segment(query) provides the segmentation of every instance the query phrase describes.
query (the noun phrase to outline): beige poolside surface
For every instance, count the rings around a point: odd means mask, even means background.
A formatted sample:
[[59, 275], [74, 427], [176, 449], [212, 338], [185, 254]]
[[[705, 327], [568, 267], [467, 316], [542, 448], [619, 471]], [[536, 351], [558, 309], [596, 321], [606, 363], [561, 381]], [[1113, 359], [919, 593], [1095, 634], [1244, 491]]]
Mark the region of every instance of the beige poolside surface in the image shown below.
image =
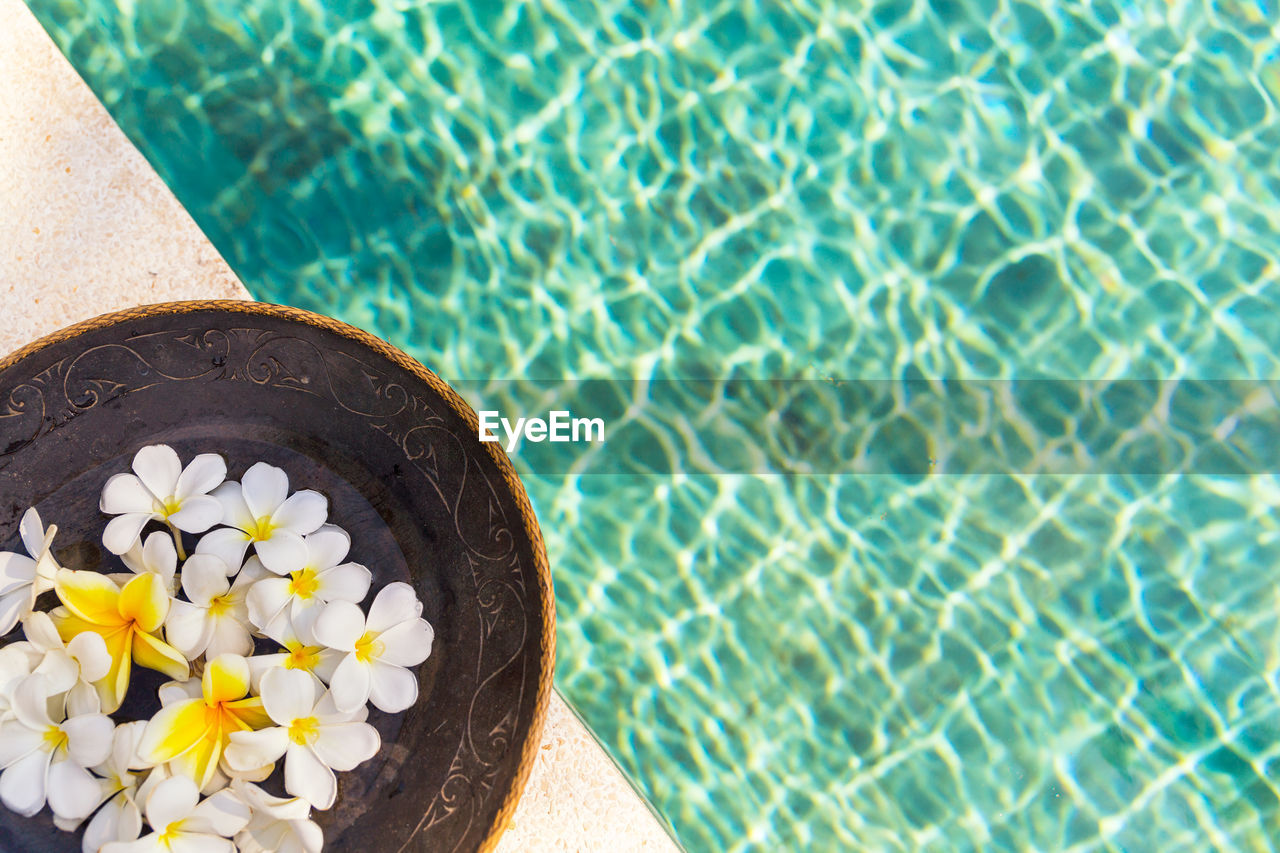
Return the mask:
[[[0, 353], [5, 353], [58, 328], [111, 310], [166, 300], [251, 297], [238, 279], [19, 0], [0, 0], [0, 306]], [[506, 853], [546, 851], [669, 851], [676, 847], [598, 744], [559, 697], [554, 694], [537, 762], [517, 811], [497, 850]]]

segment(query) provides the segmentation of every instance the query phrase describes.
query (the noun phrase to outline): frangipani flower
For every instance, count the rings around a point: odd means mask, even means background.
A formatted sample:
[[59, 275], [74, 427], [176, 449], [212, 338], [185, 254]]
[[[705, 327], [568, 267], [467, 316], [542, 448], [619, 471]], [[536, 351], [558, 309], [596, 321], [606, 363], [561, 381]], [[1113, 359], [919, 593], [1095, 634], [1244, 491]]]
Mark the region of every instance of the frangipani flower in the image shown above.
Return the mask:
[[227, 763], [234, 769], [251, 770], [285, 757], [285, 788], [288, 793], [303, 798], [319, 809], [329, 809], [336, 799], [337, 781], [333, 771], [351, 770], [377, 753], [381, 743], [377, 730], [349, 713], [338, 712], [328, 691], [318, 699], [315, 680], [305, 672], [274, 667], [262, 677], [262, 702], [267, 713], [278, 726], [257, 731], [233, 733], [226, 753]]
[[[140, 835], [142, 828], [140, 803], [145, 801], [148, 784], [152, 786], [165, 777], [153, 771], [147, 775], [146, 782], [140, 786], [140, 774], [133, 772], [137, 744], [145, 727], [145, 720], [118, 725], [113, 734], [110, 752], [104, 762], [93, 768], [99, 778], [101, 808], [94, 814], [85, 829], [83, 848], [86, 853], [95, 853], [106, 843], [114, 841], [132, 841]], [[59, 824], [64, 830], [73, 831], [77, 827], [67, 824]]]
[[68, 642], [86, 631], [101, 635], [112, 661], [106, 677], [95, 684], [104, 712], [111, 713], [118, 709], [128, 689], [132, 662], [161, 672], [175, 679], [184, 680], [189, 676], [188, 661], [181, 653], [156, 635], [168, 613], [170, 599], [159, 576], [151, 573], [137, 575], [121, 588], [104, 575], [89, 571], [72, 571], [64, 569], [58, 573], [55, 591], [64, 606], [54, 609], [50, 615], [60, 635]]
[[24, 545], [30, 556], [0, 551], [0, 635], [8, 633], [33, 607], [38, 596], [53, 588], [56, 574], [60, 567], [51, 552], [51, 545], [58, 528], [53, 524], [45, 531], [38, 513], [33, 507], [27, 510], [20, 522], [19, 533]]
[[[175, 575], [178, 558], [173, 539], [168, 535], [157, 531], [149, 534], [145, 541], [145, 546], [140, 539], [126, 552], [120, 556], [128, 569], [134, 574], [154, 573], [160, 577], [164, 583], [164, 588], [172, 594], [175, 590]], [[130, 574], [108, 575], [121, 586], [132, 578]]]
[[419, 664], [429, 656], [434, 636], [432, 626], [420, 616], [423, 607], [409, 584], [395, 581], [383, 588], [373, 601], [367, 619], [358, 606], [346, 601], [336, 601], [325, 606], [315, 621], [313, 632], [318, 641], [334, 649], [347, 653], [329, 681], [338, 711], [352, 711], [370, 701], [378, 708], [389, 713], [401, 712], [411, 706], [418, 696], [417, 677], [406, 668]]
[[101, 706], [98, 694], [93, 684], [108, 675], [112, 661], [103, 638], [95, 632], [85, 631], [64, 644], [49, 614], [34, 610], [23, 621], [23, 632], [32, 648], [43, 656], [33, 672], [47, 678], [51, 697], [65, 693], [65, 713], [73, 716], [100, 712]]
[[251, 542], [263, 565], [273, 573], [283, 575], [302, 569], [307, 559], [307, 550], [302, 537], [315, 531], [325, 522], [328, 510], [327, 499], [316, 491], [302, 490], [290, 495], [287, 475], [279, 468], [260, 462], [247, 470], [240, 483], [227, 482], [214, 491], [223, 508], [223, 522], [232, 526], [212, 531], [203, 537], [197, 547], [197, 552], [214, 554], [222, 558], [232, 574], [240, 567], [247, 547]]
[[261, 698], [248, 696], [250, 686], [249, 669], [244, 657], [224, 653], [207, 663], [201, 681], [202, 697], [172, 702], [163, 707], [148, 723], [138, 749], [138, 758], [149, 765], [172, 762], [171, 769], [195, 780], [200, 789], [209, 790], [216, 778], [220, 759], [232, 732], [256, 730], [271, 725]]
[[252, 810], [248, 825], [234, 838], [239, 853], [320, 853], [323, 843], [323, 833], [320, 827], [309, 819], [311, 805], [301, 797], [281, 798], [273, 796], [255, 784], [233, 783], [233, 791]]
[[174, 776], [157, 784], [146, 799], [145, 810], [147, 822], [154, 831], [134, 841], [110, 843], [101, 848], [101, 853], [224, 853], [234, 853], [236, 847], [229, 839], [246, 827], [250, 816], [249, 807], [229, 790], [220, 791], [201, 801], [197, 785], [185, 776]]
[[272, 668], [278, 667], [309, 672], [326, 686], [343, 657], [343, 653], [318, 644], [312, 636], [301, 637], [287, 620], [278, 620], [266, 634], [269, 638], [280, 644], [282, 650], [278, 653], [254, 656], [248, 659], [255, 690], [260, 693], [260, 678]]
[[139, 450], [132, 463], [133, 474], [116, 474], [105, 483], [100, 503], [101, 512], [118, 516], [107, 524], [103, 537], [104, 546], [114, 554], [125, 554], [136, 542], [148, 521], [159, 520], [174, 529], [196, 534], [205, 531], [222, 521], [222, 505], [207, 494], [225, 480], [226, 464], [218, 454], [203, 454], [196, 457], [184, 469], [176, 452], [166, 445], [152, 445]]
[[253, 557], [249, 560], [231, 584], [223, 560], [213, 554], [192, 554], [183, 566], [181, 585], [190, 602], [173, 600], [165, 625], [168, 642], [191, 659], [203, 654], [210, 658], [226, 653], [244, 656], [252, 653], [253, 645], [245, 599], [254, 583], [269, 575]]
[[342, 563], [350, 548], [350, 536], [340, 528], [326, 524], [304, 538], [307, 557], [302, 567], [287, 577], [267, 578], [254, 585], [248, 596], [249, 618], [258, 628], [270, 635], [276, 624], [286, 620], [292, 621], [299, 633], [305, 633], [309, 620], [314, 619], [319, 605], [338, 600], [360, 603], [367, 595], [372, 575], [366, 567], [353, 562]]
[[113, 727], [111, 720], [102, 714], [84, 714], [54, 721], [48, 713], [49, 683], [43, 675], [31, 675], [16, 686], [13, 699], [14, 718], [0, 724], [0, 765], [5, 768], [0, 777], [0, 800], [10, 809], [26, 817], [36, 814], [48, 802], [55, 815], [65, 819], [84, 818], [100, 801], [98, 783], [86, 768], [102, 763], [110, 750]]

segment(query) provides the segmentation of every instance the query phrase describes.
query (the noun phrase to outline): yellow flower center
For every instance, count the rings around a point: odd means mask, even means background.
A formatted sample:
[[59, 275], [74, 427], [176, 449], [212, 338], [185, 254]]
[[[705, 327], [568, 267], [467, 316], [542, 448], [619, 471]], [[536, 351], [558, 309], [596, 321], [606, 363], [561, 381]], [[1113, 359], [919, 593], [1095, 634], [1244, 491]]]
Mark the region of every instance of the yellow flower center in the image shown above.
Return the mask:
[[296, 744], [305, 746], [313, 742], [318, 736], [318, 719], [314, 716], [304, 718], [295, 718], [288, 727], [288, 737]]
[[48, 746], [50, 751], [56, 751], [61, 749], [65, 749], [68, 743], [68, 735], [58, 726], [54, 725], [47, 728], [43, 736], [43, 740]]
[[208, 608], [209, 615], [214, 616], [221, 616], [227, 613], [233, 606], [230, 596], [230, 594], [214, 597], [210, 602]]
[[320, 653], [324, 647], [316, 646], [306, 646], [299, 642], [286, 644], [287, 657], [284, 664], [285, 668], [311, 671], [318, 664]]
[[314, 595], [318, 588], [317, 572], [310, 568], [305, 568], [292, 573], [292, 579], [288, 588], [290, 594], [304, 600], [309, 599]]
[[181, 824], [184, 822], [180, 820], [172, 823], [165, 827], [163, 831], [157, 834], [157, 841], [165, 847], [170, 847], [172, 841], [174, 841], [181, 831]]
[[264, 541], [270, 538], [276, 526], [272, 521], [272, 516], [262, 516], [252, 522], [249, 529], [245, 531], [250, 536], [252, 541]]
[[378, 639], [376, 634], [372, 632], [365, 632], [357, 642], [354, 649], [357, 660], [363, 663], [368, 663], [372, 659], [381, 656], [385, 648], [384, 644]]
[[181, 502], [175, 497], [171, 496], [162, 502], [161, 514], [166, 519], [175, 514], [181, 509]]

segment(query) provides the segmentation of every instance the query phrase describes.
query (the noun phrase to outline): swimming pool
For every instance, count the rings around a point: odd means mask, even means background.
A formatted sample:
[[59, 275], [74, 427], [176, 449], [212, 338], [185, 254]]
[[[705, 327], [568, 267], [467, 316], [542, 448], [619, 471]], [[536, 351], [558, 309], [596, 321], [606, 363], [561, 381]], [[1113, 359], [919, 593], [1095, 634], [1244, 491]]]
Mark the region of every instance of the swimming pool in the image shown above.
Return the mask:
[[[1267, 465], [1143, 465], [1120, 457], [1055, 471], [1020, 454], [1060, 438], [1051, 400], [998, 439], [982, 464], [933, 470], [921, 454], [854, 474], [838, 465], [830, 422], [869, 416], [857, 432], [950, 439], [898, 407], [833, 407], [821, 396], [769, 421], [779, 395], [856, 380], [961, 379], [966, 395], [999, 394], [1009, 378], [1265, 381], [1276, 378], [1280, 53], [1272, 4], [1159, 2], [703, 3], [508, 2], [280, 3], [32, 0], [32, 8], [256, 296], [328, 312], [387, 337], [463, 388], [515, 406], [535, 395], [490, 380], [600, 378], [624, 401], [664, 392], [630, 419], [633, 436], [581, 468], [516, 453], [546, 534], [560, 602], [560, 687], [691, 850], [786, 849], [953, 850], [1268, 850], [1280, 836], [1276, 734], [1280, 726], [1277, 480]], [[741, 437], [778, 435], [813, 438], [808, 473], [760, 460], [705, 462]], [[735, 379], [747, 393], [692, 392], [690, 379]], [[1169, 436], [1204, 436], [1175, 416]]]

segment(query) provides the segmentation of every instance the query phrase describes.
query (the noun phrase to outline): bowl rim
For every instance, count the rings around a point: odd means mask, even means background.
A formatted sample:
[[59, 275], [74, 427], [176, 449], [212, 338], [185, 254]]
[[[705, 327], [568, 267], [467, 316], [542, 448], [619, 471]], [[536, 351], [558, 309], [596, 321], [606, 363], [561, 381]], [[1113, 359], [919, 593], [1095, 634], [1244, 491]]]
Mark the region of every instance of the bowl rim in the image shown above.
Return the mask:
[[[214, 311], [268, 317], [298, 322], [344, 337], [364, 346], [427, 383], [478, 437], [479, 421], [472, 407], [443, 380], [420, 362], [381, 338], [340, 320], [308, 310], [277, 304], [250, 300], [216, 299], [175, 301], [147, 304], [105, 313], [53, 331], [0, 358], [0, 373], [46, 348], [97, 329], [136, 319]], [[553, 683], [556, 648], [556, 616], [553, 583], [541, 531], [525, 488], [500, 442], [477, 443], [496, 466], [516, 502], [523, 530], [531, 545], [539, 595], [540, 616], [545, 639], [540, 664], [542, 668], [528, 737], [518, 763], [514, 781], [477, 851], [492, 853], [511, 821], [540, 749], [542, 732], [548, 712]], [[412, 835], [401, 850], [412, 842]]]

